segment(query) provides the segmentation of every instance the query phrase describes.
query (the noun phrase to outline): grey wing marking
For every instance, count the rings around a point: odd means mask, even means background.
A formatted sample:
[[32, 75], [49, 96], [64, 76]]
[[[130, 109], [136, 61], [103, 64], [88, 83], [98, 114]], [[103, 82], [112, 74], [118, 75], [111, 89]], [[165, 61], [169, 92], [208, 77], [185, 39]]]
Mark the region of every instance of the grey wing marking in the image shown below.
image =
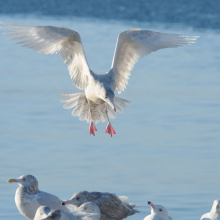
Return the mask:
[[98, 200], [95, 202], [99, 205], [100, 211], [101, 213], [107, 217], [108, 217], [119, 220], [127, 217], [135, 213], [132, 208], [122, 201], [116, 195], [109, 193], [103, 193], [102, 197]]

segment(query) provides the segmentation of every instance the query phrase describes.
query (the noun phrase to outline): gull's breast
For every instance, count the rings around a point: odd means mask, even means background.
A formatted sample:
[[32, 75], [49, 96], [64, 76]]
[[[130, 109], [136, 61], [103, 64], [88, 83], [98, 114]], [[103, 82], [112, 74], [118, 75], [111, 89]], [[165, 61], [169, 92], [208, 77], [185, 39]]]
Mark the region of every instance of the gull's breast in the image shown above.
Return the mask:
[[105, 101], [101, 99], [97, 96], [93, 94], [88, 94], [88, 96], [86, 95], [87, 100], [90, 102], [92, 102], [98, 105], [101, 104], [105, 103], [103, 102]]
[[94, 84], [90, 85], [88, 85], [88, 86], [85, 90], [85, 92], [86, 98], [88, 102], [94, 102], [96, 104], [103, 104], [104, 102], [105, 101], [100, 98], [99, 97], [96, 92], [96, 85]]

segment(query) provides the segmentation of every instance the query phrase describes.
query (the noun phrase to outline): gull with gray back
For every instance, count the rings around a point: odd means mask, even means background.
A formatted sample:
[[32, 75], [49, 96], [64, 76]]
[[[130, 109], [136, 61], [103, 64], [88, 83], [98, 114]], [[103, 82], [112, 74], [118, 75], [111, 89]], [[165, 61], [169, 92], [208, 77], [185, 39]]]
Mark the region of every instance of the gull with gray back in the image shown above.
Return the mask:
[[[15, 198], [15, 202], [18, 209], [22, 215], [31, 220], [35, 219], [35, 215], [37, 210], [40, 206], [46, 206], [54, 210], [59, 209], [63, 210], [67, 212], [69, 211], [69, 209], [65, 207], [61, 206], [62, 200], [61, 200], [56, 196], [39, 190], [38, 187], [38, 182], [36, 178], [34, 176], [30, 175], [24, 175], [16, 179], [9, 179], [8, 182], [11, 183], [18, 183], [19, 185], [18, 189], [16, 191]], [[47, 211], [43, 209], [40, 211], [43, 213], [49, 212]]]
[[64, 205], [71, 204], [75, 206], [75, 208], [78, 208], [83, 204], [87, 202], [93, 202], [99, 207], [101, 214], [101, 220], [120, 220], [125, 218], [138, 212], [139, 212], [136, 208], [138, 207], [137, 206], [126, 201], [123, 201], [128, 198], [126, 197], [121, 197], [117, 196], [114, 194], [106, 192], [107, 193], [98, 192], [94, 192], [80, 191], [82, 192], [75, 193], [70, 200], [65, 201], [61, 204]]

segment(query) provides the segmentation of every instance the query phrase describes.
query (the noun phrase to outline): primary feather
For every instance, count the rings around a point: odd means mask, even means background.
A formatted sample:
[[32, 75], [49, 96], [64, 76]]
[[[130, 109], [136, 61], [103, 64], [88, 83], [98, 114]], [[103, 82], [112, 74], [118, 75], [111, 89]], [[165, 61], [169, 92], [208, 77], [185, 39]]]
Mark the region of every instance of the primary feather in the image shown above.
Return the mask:
[[194, 42], [199, 37], [191, 36], [185, 36], [177, 34], [174, 34], [155, 32], [147, 30], [133, 29], [132, 30], [128, 30], [121, 33], [118, 38], [113, 59], [111, 69], [112, 67], [115, 77], [115, 86], [119, 93], [125, 89], [129, 79], [130, 73], [134, 65], [138, 60], [138, 59], [162, 48], [176, 47], [184, 45], [189, 45]]
[[72, 80], [75, 85], [80, 89], [85, 89], [88, 83], [88, 78], [90, 75], [90, 71], [87, 63], [82, 44], [80, 35], [75, 31], [63, 27], [43, 26], [17, 25], [15, 24], [9, 24], [0, 22], [2, 25], [9, 26], [0, 28], [12, 32], [4, 34], [8, 35], [12, 35], [9, 39], [16, 40], [20, 40], [16, 42], [22, 46], [36, 50], [40, 53], [47, 54], [52, 54], [56, 53], [60, 55], [64, 63], [66, 63]]

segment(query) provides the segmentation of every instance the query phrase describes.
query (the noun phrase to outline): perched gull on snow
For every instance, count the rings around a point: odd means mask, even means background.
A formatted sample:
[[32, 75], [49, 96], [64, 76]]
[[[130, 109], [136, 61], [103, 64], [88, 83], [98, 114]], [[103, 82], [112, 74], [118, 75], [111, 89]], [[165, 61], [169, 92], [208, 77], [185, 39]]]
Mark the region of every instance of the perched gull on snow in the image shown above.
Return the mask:
[[134, 214], [138, 212], [135, 208], [137, 208], [135, 204], [132, 204], [123, 200], [127, 199], [127, 197], [121, 196], [123, 197], [119, 197], [114, 194], [110, 193], [92, 192], [83, 191], [74, 194], [71, 199], [63, 202], [62, 205], [72, 204], [73, 205], [77, 208], [83, 204], [87, 202], [93, 202], [97, 204], [100, 210], [101, 214], [101, 220], [120, 220]]
[[151, 214], [145, 217], [144, 220], [171, 220], [173, 219], [169, 216], [167, 211], [163, 206], [159, 205], [154, 205], [153, 203], [149, 202], [148, 203], [151, 208]]
[[85, 56], [80, 36], [77, 32], [63, 27], [43, 26], [35, 26], [1, 23], [1, 24], [9, 27], [0, 27], [3, 29], [12, 32], [4, 34], [13, 35], [10, 39], [19, 40], [17, 43], [23, 46], [37, 50], [41, 53], [46, 54], [51, 54], [58, 53], [61, 57], [64, 63], [66, 63], [73, 83], [80, 89], [85, 91], [81, 93], [62, 93], [62, 95], [69, 96], [60, 100], [68, 103], [63, 107], [66, 109], [74, 108], [72, 115], [80, 117], [80, 120], [86, 120], [90, 124], [89, 133], [95, 135], [96, 130], [95, 123], [108, 121], [106, 132], [112, 136], [115, 132], [108, 118], [116, 118], [115, 112], [119, 113], [123, 113], [122, 107], [128, 107], [129, 101], [115, 96], [115, 89], [120, 94], [126, 87], [132, 68], [138, 59], [162, 48], [176, 47], [184, 45], [189, 45], [194, 42], [199, 37], [191, 36], [182, 36], [184, 35], [155, 32], [147, 30], [133, 29], [122, 32], [118, 37], [111, 68], [106, 74], [100, 75], [95, 74], [89, 67]]
[[16, 191], [15, 198], [15, 202], [18, 209], [22, 215], [23, 215], [27, 218], [33, 220], [35, 216], [36, 210], [41, 206], [47, 206], [54, 210], [59, 209], [61, 209], [67, 212], [69, 211], [69, 209], [65, 207], [61, 206], [62, 200], [61, 200], [57, 197], [53, 195], [39, 190], [38, 187], [38, 182], [36, 178], [34, 176], [30, 175], [24, 175], [16, 179], [9, 179], [8, 182], [11, 183], [15, 182], [19, 184], [19, 186], [17, 190]]
[[220, 220], [220, 200], [214, 200], [212, 208], [210, 212], [203, 215], [202, 216], [200, 220]]
[[100, 211], [98, 207], [95, 203], [89, 202], [87, 203], [85, 203], [82, 205], [76, 210], [70, 213], [66, 212], [65, 212], [62, 210], [53, 210], [48, 207], [42, 206], [37, 209], [36, 214], [34, 220], [56, 219], [57, 220], [100, 220]]

